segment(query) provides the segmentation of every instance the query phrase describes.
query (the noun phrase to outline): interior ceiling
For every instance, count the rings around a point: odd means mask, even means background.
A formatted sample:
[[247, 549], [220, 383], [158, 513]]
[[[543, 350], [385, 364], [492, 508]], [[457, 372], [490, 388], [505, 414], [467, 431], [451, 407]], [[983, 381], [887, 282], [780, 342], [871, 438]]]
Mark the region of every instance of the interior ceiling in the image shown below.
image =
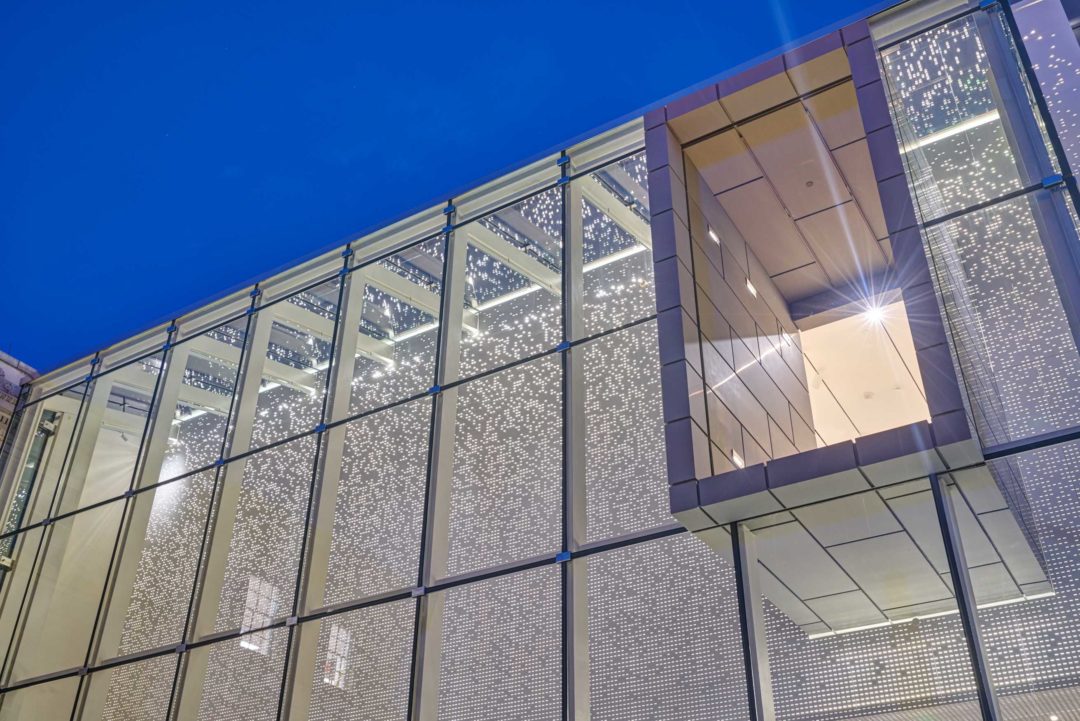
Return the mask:
[[[853, 429], [859, 435], [866, 435], [930, 419], [904, 303], [896, 302], [881, 307], [879, 319], [871, 319], [863, 314], [845, 314], [836, 320], [801, 331], [800, 338], [804, 354], [815, 429], [827, 444], [851, 439]], [[859, 348], [859, 353], [852, 353], [851, 348]]]
[[845, 50], [838, 49], [816, 59], [787, 70], [720, 99], [718, 108], [709, 105], [672, 122], [672, 127], [686, 146], [687, 154], [775, 282], [778, 289], [789, 303], [835, 288], [872, 287], [869, 279], [892, 264], [891, 250]]

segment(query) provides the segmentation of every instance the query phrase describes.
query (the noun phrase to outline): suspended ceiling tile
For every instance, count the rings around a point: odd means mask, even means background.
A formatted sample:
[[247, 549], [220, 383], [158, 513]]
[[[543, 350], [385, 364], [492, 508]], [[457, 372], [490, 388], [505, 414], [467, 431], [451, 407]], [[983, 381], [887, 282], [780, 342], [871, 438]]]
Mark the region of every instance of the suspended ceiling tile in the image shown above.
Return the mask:
[[856, 586], [844, 573], [840, 567], [799, 524], [785, 524], [755, 531], [759, 559], [792, 591], [802, 598], [813, 598], [847, 591], [856, 590]]
[[942, 599], [907, 606], [884, 610], [885, 614], [892, 620], [897, 621], [911, 619], [918, 616], [925, 616], [953, 612], [957, 609], [955, 598], [950, 593]]
[[882, 609], [906, 606], [942, 598], [948, 595], [949, 591], [942, 580], [906, 533], [900, 532], [892, 535], [859, 541], [830, 549], [831, 553], [862, 590]]
[[807, 605], [782, 583], [775, 576], [769, 569], [759, 564], [758, 568], [761, 572], [759, 585], [762, 595], [774, 604], [796, 624], [803, 625], [818, 623], [819, 619]]
[[712, 101], [687, 113], [678, 116], [670, 120], [668, 124], [682, 143], [688, 143], [711, 132], [718, 130], [731, 124], [731, 119], [717, 101]]
[[767, 180], [759, 179], [728, 191], [717, 196], [722, 206], [771, 277], [791, 269], [813, 263], [814, 259], [795, 225], [777, 198]]
[[732, 129], [697, 143], [687, 148], [686, 153], [707, 183], [714, 194], [719, 193], [757, 178], [761, 175], [758, 165], [746, 148], [738, 132]]
[[818, 264], [814, 262], [805, 266], [772, 277], [773, 283], [789, 303], [809, 297], [828, 290], [831, 286], [828, 279]]
[[850, 68], [845, 51], [841, 47], [807, 62], [788, 68], [787, 72], [797, 92], [802, 95], [842, 79], [850, 75]]
[[886, 238], [888, 234], [867, 143], [864, 139], [834, 150], [833, 155], [856, 199], [865, 214], [875, 238]]
[[889, 499], [924, 491], [929, 491], [930, 487], [928, 479], [918, 479], [880, 488], [878, 491], [882, 498]]
[[798, 96], [791, 81], [785, 73], [780, 72], [735, 92], [720, 98], [720, 103], [733, 121], [738, 122], [763, 111], [781, 104]]
[[987, 466], [978, 467], [954, 472], [952, 476], [967, 501], [975, 513], [984, 513], [1000, 510], [1007, 508], [1007, 504]]
[[811, 124], [806, 112], [799, 103], [777, 110], [739, 127], [740, 131], [767, 176], [776, 188], [781, 200], [795, 219], [844, 202], [851, 198], [828, 150]]
[[948, 571], [948, 563], [933, 502], [932, 492], [928, 490], [922, 493], [914, 494], [888, 500], [889, 504], [920, 548], [927, 556], [939, 574]]
[[812, 249], [825, 274], [837, 285], [844, 281], [863, 287], [870, 276], [886, 267], [886, 260], [869, 227], [855, 204], [849, 203], [827, 209], [796, 221], [797, 225]]
[[804, 99], [805, 104], [830, 149], [849, 144], [864, 137], [864, 132], [853, 84], [848, 82]]
[[976, 603], [981, 604], [992, 603], [1019, 598], [1023, 595], [1002, 562], [970, 569], [970, 575]]
[[861, 493], [816, 504], [794, 511], [796, 515], [820, 543], [826, 547], [899, 531], [901, 527], [880, 497], [873, 493]]
[[1010, 510], [1002, 510], [979, 515], [979, 520], [1003, 560], [1018, 583], [1026, 584], [1044, 581], [1046, 577], [1014, 517]]
[[887, 619], [862, 591], [853, 591], [845, 593], [809, 600], [805, 603], [826, 623], [834, 630], [850, 629], [856, 627], [885, 622]]

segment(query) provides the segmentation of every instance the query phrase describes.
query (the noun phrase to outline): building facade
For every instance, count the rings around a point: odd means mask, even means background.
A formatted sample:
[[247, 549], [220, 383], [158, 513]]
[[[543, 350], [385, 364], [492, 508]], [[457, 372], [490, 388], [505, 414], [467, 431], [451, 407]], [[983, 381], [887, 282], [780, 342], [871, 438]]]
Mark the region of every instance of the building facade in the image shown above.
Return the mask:
[[21, 393], [3, 448], [0, 608], [0, 721], [9, 719], [724, 720], [812, 719], [1065, 721], [1080, 718], [1080, 251], [1077, 232], [1080, 48], [1061, 0], [973, 3], [922, 0], [886, 8], [672, 99], [633, 119], [31, 382]]

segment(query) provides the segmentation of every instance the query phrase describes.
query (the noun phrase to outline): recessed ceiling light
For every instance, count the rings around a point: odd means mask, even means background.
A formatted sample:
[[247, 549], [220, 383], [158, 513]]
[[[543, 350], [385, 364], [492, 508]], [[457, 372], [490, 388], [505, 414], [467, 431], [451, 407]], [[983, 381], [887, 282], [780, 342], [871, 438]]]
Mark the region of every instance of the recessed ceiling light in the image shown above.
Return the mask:
[[709, 236], [716, 244], [720, 244], [720, 238], [713, 229], [709, 226], [708, 231]]
[[745, 462], [741, 455], [737, 451], [733, 449], [731, 453], [731, 457], [734, 464], [740, 469], [745, 467]]
[[753, 284], [749, 278], [746, 278], [745, 284], [747, 289], [753, 297], [757, 298], [758, 294], [756, 287]]

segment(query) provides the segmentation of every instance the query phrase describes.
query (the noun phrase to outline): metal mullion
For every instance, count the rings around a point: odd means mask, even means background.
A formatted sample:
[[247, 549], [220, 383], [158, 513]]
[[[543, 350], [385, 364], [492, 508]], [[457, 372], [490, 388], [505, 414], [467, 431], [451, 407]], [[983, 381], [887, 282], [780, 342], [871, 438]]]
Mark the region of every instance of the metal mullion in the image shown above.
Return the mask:
[[168, 372], [171, 343], [176, 333], [176, 327], [173, 323], [169, 329], [166, 343], [162, 351], [160, 369], [155, 381], [135, 463], [127, 492], [123, 495], [125, 507], [117, 528], [109, 563], [104, 578], [81, 671], [82, 675], [71, 714], [72, 721], [85, 701], [84, 684], [88, 683], [87, 669], [93, 657], [99, 652], [106, 610], [110, 605], [117, 578], [113, 571], [122, 555], [133, 521], [137, 500], [133, 492], [139, 478], [144, 471], [152, 429], [156, 429], [161, 418], [160, 395], [163, 380]]
[[[326, 471], [323, 464], [324, 440], [327, 436], [326, 424], [331, 394], [343, 392], [339, 384], [332, 382], [345, 362], [337, 355], [341, 347], [340, 334], [348, 331], [341, 321], [344, 314], [343, 306], [352, 250], [348, 246], [343, 254], [342, 267], [339, 272], [336, 310], [330, 348], [330, 360], [326, 372], [320, 418], [316, 431], [314, 456], [305, 514], [305, 521], [300, 544], [300, 552], [290, 615], [286, 622], [289, 632], [286, 642], [285, 657], [278, 699], [277, 718], [282, 718], [291, 699], [291, 688], [296, 672], [298, 655], [295, 651], [296, 624], [301, 605], [306, 597], [305, 588], [308, 579], [312, 550], [310, 546], [311, 532], [317, 517], [316, 499], [321, 497], [321, 481]], [[355, 358], [348, 358], [350, 365], [354, 363]]]
[[563, 721], [586, 721], [589, 717], [589, 681], [587, 583], [587, 561], [570, 559], [570, 554], [586, 541], [585, 474], [585, 392], [583, 360], [586, 349], [573, 344], [585, 335], [583, 312], [584, 241], [581, 186], [571, 180], [571, 157], [564, 151], [559, 158], [562, 211], [562, 311], [563, 341], [560, 345], [562, 379], [562, 540], [560, 550], [561, 687], [562, 703], [561, 713]]
[[427, 594], [423, 589], [443, 573], [444, 559], [435, 559], [434, 553], [445, 554], [447, 544], [436, 537], [446, 533], [457, 407], [457, 388], [443, 388], [448, 383], [458, 380], [460, 368], [460, 345], [465, 293], [465, 271], [468, 243], [464, 235], [455, 232], [456, 208], [451, 200], [443, 211], [446, 215], [443, 278], [434, 385], [430, 390], [432, 397], [431, 422], [429, 429], [427, 480], [424, 497], [424, 515], [420, 540], [412, 657], [407, 710], [409, 721], [433, 721], [437, 712], [440, 668], [443, 596]]
[[252, 333], [258, 298], [260, 292], [257, 284], [251, 292], [251, 300], [246, 314], [244, 342], [234, 381], [225, 428], [222, 434], [218, 461], [201, 537], [196, 565], [196, 574], [189, 598], [181, 640], [177, 647], [178, 659], [165, 715], [165, 719], [172, 719], [177, 711], [178, 692], [186, 677], [187, 656], [186, 652], [195, 617], [197, 606], [204, 582], [206, 557], [211, 531], [216, 525], [225, 469], [224, 458], [230, 446], [232, 431], [236, 421], [237, 401], [246, 384], [244, 383], [251, 353]]
[[978, 624], [976, 600], [965, 556], [959, 527], [946, 482], [942, 481], [937, 473], [931, 473], [928, 477], [932, 492], [939, 527], [943, 541], [955, 596], [973, 673], [977, 696], [983, 721], [999, 721], [1003, 718], [1000, 713], [991, 679]]
[[749, 721], [772, 721], [776, 718], [768, 653], [764, 615], [759, 580], [760, 571], [753, 532], [743, 523], [731, 523], [729, 530], [735, 575], [738, 613], [749, 716]]
[[[40, 574], [39, 562], [43, 557], [42, 553], [51, 534], [49, 514], [56, 499], [58, 491], [64, 481], [73, 448], [77, 440], [82, 423], [82, 417], [90, 395], [93, 368], [100, 362], [100, 354], [95, 354], [90, 367], [90, 372], [84, 381], [85, 387], [73, 424], [72, 431], [50, 500], [45, 512], [46, 517], [38, 525], [44, 526], [31, 565], [27, 585], [22, 594], [4, 654], [3, 662], [0, 666], [0, 682], [5, 684], [9, 680], [13, 662], [12, 651], [17, 645], [16, 639], [22, 636], [22, 626], [25, 621], [24, 615], [27, 611], [27, 603], [35, 591]], [[28, 527], [24, 532], [31, 532]]]

